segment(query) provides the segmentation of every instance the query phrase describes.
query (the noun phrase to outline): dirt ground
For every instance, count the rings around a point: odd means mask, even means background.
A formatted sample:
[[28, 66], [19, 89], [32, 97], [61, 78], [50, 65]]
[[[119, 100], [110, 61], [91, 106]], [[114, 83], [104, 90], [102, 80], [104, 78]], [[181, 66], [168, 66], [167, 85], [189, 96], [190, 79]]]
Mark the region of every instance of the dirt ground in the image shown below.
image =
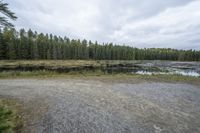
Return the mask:
[[23, 106], [22, 116], [24, 120], [23, 132], [32, 133], [190, 133], [200, 133], [200, 86], [183, 83], [168, 83], [152, 81], [150, 82], [128, 82], [121, 80], [118, 82], [109, 82], [109, 79], [105, 80], [75, 78], [77, 79], [56, 79], [0, 79], [0, 97], [14, 99], [20, 102]]

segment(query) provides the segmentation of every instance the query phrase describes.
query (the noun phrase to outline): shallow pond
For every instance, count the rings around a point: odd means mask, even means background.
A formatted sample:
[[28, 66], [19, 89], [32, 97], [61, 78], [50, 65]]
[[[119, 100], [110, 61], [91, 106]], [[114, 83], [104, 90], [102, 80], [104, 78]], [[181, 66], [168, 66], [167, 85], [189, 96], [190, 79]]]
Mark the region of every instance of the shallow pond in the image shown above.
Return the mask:
[[[140, 69], [132, 72], [132, 73], [136, 74], [147, 75], [154, 75], [158, 74], [169, 75], [180, 75], [185, 76], [200, 77], [200, 62], [178, 62], [160, 61], [155, 61], [151, 62], [144, 62], [136, 65], [141, 66], [141, 71]], [[156, 68], [157, 69], [152, 69], [152, 68]]]

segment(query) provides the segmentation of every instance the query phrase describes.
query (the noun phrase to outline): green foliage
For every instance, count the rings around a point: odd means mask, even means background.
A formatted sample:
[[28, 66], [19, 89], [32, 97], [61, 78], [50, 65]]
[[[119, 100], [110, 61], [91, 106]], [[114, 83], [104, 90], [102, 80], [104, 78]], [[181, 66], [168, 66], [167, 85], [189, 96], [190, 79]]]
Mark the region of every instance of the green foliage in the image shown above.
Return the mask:
[[51, 34], [46, 34], [34, 32], [30, 29], [26, 32], [23, 28], [18, 32], [14, 29], [4, 28], [4, 30], [0, 32], [0, 59], [4, 60], [7, 59], [13, 60], [14, 59], [23, 59], [30, 60], [43, 59], [41, 60], [50, 59], [60, 60], [67, 59], [78, 59], [85, 60], [89, 59], [96, 60], [163, 60], [186, 61], [200, 61], [200, 51], [192, 50], [179, 50], [167, 48], [148, 48], [140, 49], [128, 46], [115, 45], [111, 43], [100, 44], [96, 41], [95, 43], [85, 40], [80, 40], [70, 39], [66, 37], [63, 38], [58, 36], [54, 36]]
[[12, 133], [15, 126], [14, 127], [13, 120], [14, 120], [14, 116], [13, 112], [9, 109], [2, 105], [0, 105], [0, 133]]
[[[17, 18], [13, 12], [8, 9], [8, 4], [6, 3], [2, 3], [4, 2], [0, 1], [0, 11], [3, 15], [4, 13], [4, 16], [0, 16], [0, 26], [4, 26], [13, 27], [13, 25], [9, 22], [7, 18], [9, 18], [13, 20], [16, 20]], [[4, 17], [5, 16], [7, 17]]]

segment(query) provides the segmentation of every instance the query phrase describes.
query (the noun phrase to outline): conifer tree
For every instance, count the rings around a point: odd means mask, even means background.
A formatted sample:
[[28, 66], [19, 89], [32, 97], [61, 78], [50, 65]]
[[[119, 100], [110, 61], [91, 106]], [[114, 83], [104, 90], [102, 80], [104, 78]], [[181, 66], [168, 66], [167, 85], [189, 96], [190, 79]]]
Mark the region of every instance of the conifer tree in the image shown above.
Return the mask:
[[3, 1], [0, 1], [0, 11], [3, 15], [0, 16], [0, 29], [2, 26], [13, 27], [13, 24], [8, 21], [8, 18], [12, 20], [16, 20], [17, 18], [13, 12], [9, 10], [8, 5], [7, 3], [3, 3]]

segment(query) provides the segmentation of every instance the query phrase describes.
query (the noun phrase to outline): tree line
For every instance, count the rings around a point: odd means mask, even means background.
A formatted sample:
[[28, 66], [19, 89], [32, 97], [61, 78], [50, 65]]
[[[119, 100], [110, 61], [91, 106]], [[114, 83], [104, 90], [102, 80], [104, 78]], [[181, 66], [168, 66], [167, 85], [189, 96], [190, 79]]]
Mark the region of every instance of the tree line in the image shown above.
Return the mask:
[[147, 48], [141, 49], [128, 46], [116, 45], [109, 43], [99, 44], [97, 41], [95, 42], [85, 40], [74, 39], [70, 39], [66, 37], [62, 38], [62, 37], [49, 34], [38, 33], [35, 31], [33, 32], [30, 28], [27, 32], [23, 29], [17, 31], [13, 28], [5, 28], [0, 30], [0, 60], [8, 60], [23, 59], [27, 60], [48, 59], [53, 59], [57, 60], [66, 59], [82, 59], [89, 60], [87, 59], [98, 60], [163, 60], [186, 61], [200, 61], [200, 51], [192, 50], [179, 50], [167, 48]]

